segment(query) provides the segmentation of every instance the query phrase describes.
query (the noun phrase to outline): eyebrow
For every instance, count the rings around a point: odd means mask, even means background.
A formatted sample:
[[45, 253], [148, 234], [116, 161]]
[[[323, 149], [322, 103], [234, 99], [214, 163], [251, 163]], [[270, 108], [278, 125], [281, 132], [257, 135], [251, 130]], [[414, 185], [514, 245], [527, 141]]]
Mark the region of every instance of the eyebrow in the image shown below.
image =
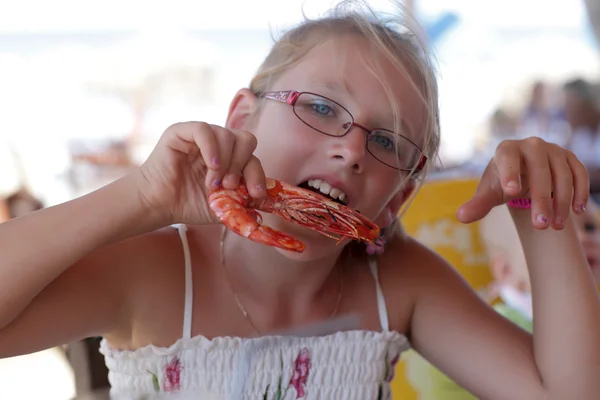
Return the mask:
[[[346, 80], [330, 80], [324, 81], [312, 80], [308, 83], [317, 87], [324, 87], [332, 92], [343, 92], [348, 95], [354, 97], [354, 93], [349, 84]], [[404, 118], [400, 118], [400, 124], [401, 132], [394, 132], [406, 137], [413, 141], [415, 140], [413, 131]], [[367, 125], [373, 129], [384, 129], [394, 131], [394, 126], [389, 129], [380, 127], [378, 122], [387, 118], [372, 118], [366, 121]]]
[[324, 87], [333, 92], [343, 92], [353, 97], [354, 93], [350, 86], [348, 82], [344, 80], [342, 82], [329, 80], [324, 82], [320, 81], [311, 81], [310, 83], [320, 87]]

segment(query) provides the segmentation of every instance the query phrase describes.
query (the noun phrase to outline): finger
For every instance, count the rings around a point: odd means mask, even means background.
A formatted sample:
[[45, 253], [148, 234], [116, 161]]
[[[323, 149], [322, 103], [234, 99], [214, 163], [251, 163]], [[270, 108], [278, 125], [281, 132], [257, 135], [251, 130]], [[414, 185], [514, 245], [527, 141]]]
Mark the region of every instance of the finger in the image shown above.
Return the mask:
[[250, 159], [256, 147], [257, 143], [256, 137], [252, 134], [248, 132], [235, 130], [235, 140], [230, 161], [227, 172], [223, 179], [223, 187], [230, 189], [234, 189], [238, 187], [241, 175], [244, 168]]
[[206, 183], [209, 188], [216, 188], [220, 186], [225, 175], [229, 167], [231, 161], [233, 148], [236, 138], [232, 132], [224, 128], [215, 125], [211, 125], [211, 128], [218, 144], [219, 152], [219, 169], [207, 171]]
[[575, 213], [580, 214], [584, 212], [589, 199], [590, 189], [590, 183], [589, 174], [585, 166], [581, 162], [571, 151], [567, 151], [567, 162], [572, 172], [574, 189], [572, 204], [573, 209]]
[[183, 126], [176, 131], [181, 140], [194, 143], [198, 149], [207, 168], [211, 170], [218, 170], [220, 165], [219, 156], [219, 147], [215, 136], [212, 130], [208, 124], [201, 122], [196, 124]]
[[498, 187], [498, 184], [493, 184], [489, 176], [492, 172], [489, 166], [484, 173], [480, 181], [473, 197], [459, 208], [457, 212], [457, 219], [463, 223], [471, 223], [479, 220], [485, 217], [492, 208], [502, 203], [502, 189]]
[[552, 176], [548, 156], [547, 149], [543, 140], [537, 138], [533, 138], [524, 144], [526, 145], [522, 152], [524, 156], [532, 203], [531, 215], [533, 225], [539, 229], [547, 229], [552, 218], [553, 213], [552, 184]]
[[508, 140], [501, 143], [498, 147], [494, 156], [494, 158], [503, 192], [505, 197], [517, 197], [521, 192], [521, 175], [522, 157], [520, 148], [517, 141], [508, 141]]
[[266, 178], [264, 170], [260, 161], [257, 157], [251, 156], [250, 160], [246, 164], [242, 172], [244, 178], [250, 195], [255, 198], [263, 197], [266, 193]]
[[559, 230], [563, 228], [565, 222], [569, 215], [573, 192], [573, 174], [569, 166], [564, 152], [557, 149], [553, 154], [549, 154], [548, 158], [550, 166], [552, 178], [553, 212], [552, 227]]

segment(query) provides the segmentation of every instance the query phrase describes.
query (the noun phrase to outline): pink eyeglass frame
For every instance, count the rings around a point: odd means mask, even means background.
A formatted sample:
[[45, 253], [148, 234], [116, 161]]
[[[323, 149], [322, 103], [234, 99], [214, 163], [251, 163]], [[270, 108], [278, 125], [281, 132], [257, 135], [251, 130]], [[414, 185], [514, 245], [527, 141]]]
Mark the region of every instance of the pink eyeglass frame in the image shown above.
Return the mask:
[[[369, 135], [374, 131], [386, 131], [397, 135], [397, 133], [384, 129], [377, 128], [375, 129], [369, 129], [362, 125], [355, 122], [352, 113], [343, 106], [337, 102], [322, 95], [310, 92], [300, 92], [293, 90], [287, 90], [283, 91], [267, 92], [259, 95], [259, 97], [276, 101], [287, 104], [293, 107], [301, 94], [309, 94], [318, 96], [328, 100], [338, 105], [348, 113], [353, 121], [346, 127], [343, 135], [332, 135], [319, 130], [311, 126], [296, 115], [301, 122], [313, 129], [325, 135], [336, 137], [342, 137], [348, 133], [354, 125], [355, 126], [364, 131]], [[414, 172], [416, 173], [421, 171], [426, 165], [428, 159], [426, 155], [424, 155], [420, 147], [411, 140], [402, 135], [399, 136], [413, 144], [420, 152], [420, 157]], [[375, 157], [379, 161], [391, 168], [397, 169], [403, 171], [411, 171], [411, 169], [399, 168], [388, 164]], [[366, 149], [371, 153], [370, 150]]]

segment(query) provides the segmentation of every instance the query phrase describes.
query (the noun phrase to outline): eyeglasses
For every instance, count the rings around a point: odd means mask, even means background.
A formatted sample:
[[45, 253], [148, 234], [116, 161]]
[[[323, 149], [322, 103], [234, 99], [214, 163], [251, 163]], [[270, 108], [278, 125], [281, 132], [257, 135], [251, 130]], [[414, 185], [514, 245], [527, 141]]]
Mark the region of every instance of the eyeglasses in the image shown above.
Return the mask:
[[366, 146], [368, 152], [379, 161], [388, 166], [403, 171], [421, 171], [426, 164], [427, 158], [416, 144], [406, 137], [392, 131], [384, 129], [369, 129], [354, 122], [354, 118], [348, 110], [337, 102], [323, 96], [314, 93], [291, 91], [283, 91], [262, 93], [260, 97], [292, 105], [294, 114], [305, 124], [320, 133], [330, 136], [341, 137], [347, 134], [354, 125], [367, 133]]

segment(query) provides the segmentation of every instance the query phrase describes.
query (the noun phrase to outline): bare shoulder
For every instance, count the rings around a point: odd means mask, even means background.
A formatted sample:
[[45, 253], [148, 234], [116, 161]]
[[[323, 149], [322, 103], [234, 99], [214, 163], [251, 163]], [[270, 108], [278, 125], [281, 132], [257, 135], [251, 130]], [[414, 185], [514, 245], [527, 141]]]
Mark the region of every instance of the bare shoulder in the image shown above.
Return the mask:
[[4, 357], [32, 352], [93, 336], [109, 336], [117, 343], [126, 345], [130, 339], [139, 295], [147, 293], [147, 289], [153, 282], [160, 281], [160, 274], [169, 264], [178, 247], [182, 255], [181, 246], [175, 229], [169, 227], [96, 249], [72, 265], [45, 287], [12, 322], [0, 331], [0, 357]]
[[[499, 393], [506, 393], [508, 398], [539, 398], [539, 386], [530, 384], [539, 380], [539, 374], [535, 366], [532, 336], [493, 310], [491, 306], [484, 302], [450, 264], [430, 249], [411, 238], [407, 237], [391, 243], [381, 261], [380, 278], [385, 289], [391, 321], [405, 330], [413, 348], [426, 359], [460, 385], [466, 388], [479, 398], [492, 398]], [[406, 308], [410, 308], [410, 316], [406, 318]], [[495, 380], [489, 381], [488, 376], [496, 376]], [[404, 298], [408, 305], [400, 303]]]
[[[204, 285], [210, 285], [212, 267], [216, 256], [219, 255], [218, 246], [221, 231], [219, 225], [184, 227], [169, 227], [138, 238], [128, 245], [124, 244], [124, 250], [137, 254], [131, 261], [135, 266], [129, 267], [128, 275], [122, 282], [134, 283], [132, 287], [120, 287], [118, 291], [125, 291], [127, 295], [125, 302], [129, 308], [125, 327], [135, 327], [135, 331], [129, 331], [124, 344], [121, 337], [112, 335], [105, 335], [111, 344], [118, 344], [122, 347], [138, 348], [150, 344], [162, 346], [170, 345], [180, 337], [183, 324], [183, 314], [186, 289], [185, 285], [186, 279], [185, 273], [186, 257], [188, 255], [192, 270], [195, 298], [199, 298], [206, 291]], [[185, 246], [188, 251], [186, 255]]]
[[164, 275], [163, 271], [175, 262], [183, 262], [183, 253], [177, 230], [170, 225], [161, 229], [153, 231], [102, 247], [89, 254], [64, 272], [51, 286], [55, 286], [55, 291], [67, 293], [74, 293], [74, 287], [81, 287], [80, 297], [85, 297], [85, 302], [91, 305], [89, 312], [93, 313], [100, 306], [95, 303], [104, 302], [112, 305], [108, 311], [118, 310], [121, 319], [104, 325], [109, 331], [92, 332], [97, 335], [110, 334], [124, 334], [129, 331], [128, 322], [134, 310], [140, 294], [147, 291], [147, 287], [158, 280]]
[[[431, 249], [409, 236], [405, 235], [396, 237], [387, 244], [385, 252], [379, 259], [379, 276], [389, 309], [392, 326], [396, 325], [410, 333], [410, 323], [418, 303], [425, 301], [432, 296], [447, 296], [451, 291], [467, 297], [476, 296], [467, 283], [449, 263]], [[395, 315], [400, 317], [394, 321]]]
[[126, 285], [126, 291], [131, 291], [136, 284], [144, 282], [144, 276], [151, 277], [165, 265], [165, 260], [170, 260], [182, 253], [177, 231], [174, 227], [169, 226], [161, 229], [115, 243], [96, 250], [78, 264], [66, 271], [66, 274], [91, 273], [97, 272], [102, 274], [110, 286]]

